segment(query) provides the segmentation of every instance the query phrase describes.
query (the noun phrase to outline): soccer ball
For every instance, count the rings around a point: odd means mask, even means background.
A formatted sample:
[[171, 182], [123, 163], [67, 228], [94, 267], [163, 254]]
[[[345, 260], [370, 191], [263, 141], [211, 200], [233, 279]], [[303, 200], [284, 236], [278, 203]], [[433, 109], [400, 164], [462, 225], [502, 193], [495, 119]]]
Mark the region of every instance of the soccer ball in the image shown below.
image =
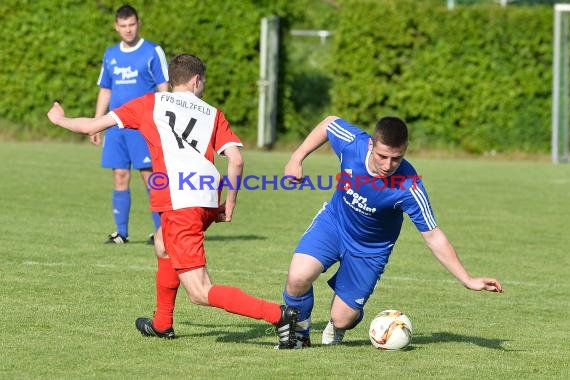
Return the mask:
[[400, 350], [408, 347], [412, 339], [412, 324], [409, 318], [399, 310], [386, 310], [379, 313], [371, 322], [369, 330], [369, 337], [372, 344], [375, 348], [382, 350]]

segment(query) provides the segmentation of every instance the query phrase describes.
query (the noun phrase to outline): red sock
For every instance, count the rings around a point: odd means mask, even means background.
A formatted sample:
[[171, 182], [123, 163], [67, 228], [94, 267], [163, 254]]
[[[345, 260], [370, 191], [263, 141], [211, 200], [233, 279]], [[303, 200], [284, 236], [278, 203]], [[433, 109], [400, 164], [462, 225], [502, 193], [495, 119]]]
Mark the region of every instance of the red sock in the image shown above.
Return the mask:
[[208, 301], [210, 306], [220, 308], [232, 313], [256, 319], [262, 319], [272, 324], [276, 324], [280, 320], [281, 314], [281, 310], [280, 305], [256, 298], [244, 292], [240, 288], [220, 285], [214, 285], [208, 293]]
[[173, 267], [172, 267], [170, 258], [158, 258], [158, 268], [156, 274], [156, 308], [153, 321], [153, 325], [157, 330], [163, 331], [173, 326], [173, 316], [177, 292], [180, 282], [177, 274]]

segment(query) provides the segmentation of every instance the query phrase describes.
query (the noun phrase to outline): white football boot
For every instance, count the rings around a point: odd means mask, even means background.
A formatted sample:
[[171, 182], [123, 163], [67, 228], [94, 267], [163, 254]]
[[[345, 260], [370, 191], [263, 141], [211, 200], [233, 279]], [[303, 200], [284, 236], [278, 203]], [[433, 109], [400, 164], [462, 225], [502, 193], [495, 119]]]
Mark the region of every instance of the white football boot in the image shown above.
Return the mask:
[[342, 329], [335, 328], [332, 322], [333, 321], [329, 321], [322, 334], [322, 345], [337, 345], [341, 343], [344, 337], [346, 330]]

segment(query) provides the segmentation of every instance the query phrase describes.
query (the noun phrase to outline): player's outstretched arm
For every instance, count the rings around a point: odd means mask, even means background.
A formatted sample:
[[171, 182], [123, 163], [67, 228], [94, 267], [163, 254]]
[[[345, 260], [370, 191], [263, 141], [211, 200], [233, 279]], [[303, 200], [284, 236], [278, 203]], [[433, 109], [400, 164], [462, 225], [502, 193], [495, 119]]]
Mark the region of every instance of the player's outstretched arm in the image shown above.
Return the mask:
[[301, 145], [294, 151], [285, 167], [285, 171], [284, 172], [285, 176], [292, 177], [295, 181], [300, 182], [303, 180], [303, 174], [302, 163], [304, 159], [321, 146], [328, 140], [326, 129], [329, 124], [339, 118], [336, 116], [328, 116], [315, 127], [305, 139]]
[[440, 263], [459, 281], [467, 288], [472, 290], [479, 291], [484, 290], [494, 292], [503, 292], [502, 287], [499, 281], [493, 278], [471, 277], [461, 262], [455, 250], [445, 234], [438, 226], [434, 230], [421, 233], [427, 245]]
[[74, 132], [89, 135], [93, 135], [106, 129], [116, 124], [116, 121], [108, 114], [94, 118], [81, 117], [73, 118], [66, 117], [64, 109], [58, 102], [54, 102], [52, 107], [47, 114], [48, 119], [54, 124]]
[[223, 151], [228, 160], [228, 166], [227, 177], [231, 184], [227, 189], [225, 202], [219, 207], [218, 212], [217, 222], [231, 222], [233, 214], [233, 211], [236, 205], [239, 186], [239, 178], [241, 178], [243, 173], [243, 158], [239, 149], [237, 146], [230, 146]]

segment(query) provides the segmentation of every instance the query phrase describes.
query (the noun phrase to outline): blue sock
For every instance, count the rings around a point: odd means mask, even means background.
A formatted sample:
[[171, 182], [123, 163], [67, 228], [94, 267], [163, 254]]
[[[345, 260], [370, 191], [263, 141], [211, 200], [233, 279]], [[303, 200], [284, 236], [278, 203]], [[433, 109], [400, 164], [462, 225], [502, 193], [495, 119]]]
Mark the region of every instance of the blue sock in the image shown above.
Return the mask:
[[130, 190], [122, 191], [113, 190], [112, 203], [113, 208], [113, 212], [118, 234], [128, 238], [128, 230], [129, 216], [131, 204], [131, 197]]
[[[158, 212], [153, 212], [151, 213], [152, 215], [153, 223], [155, 228], [155, 232], [161, 225], [161, 221], [160, 216]], [[150, 190], [151, 189], [147, 188], [147, 191], [150, 195]]]
[[296, 331], [297, 332], [306, 337], [308, 337], [310, 334], [311, 312], [314, 305], [314, 301], [313, 286], [304, 294], [299, 296], [291, 296], [284, 290], [283, 294], [283, 298], [286, 305], [297, 308], [299, 311], [299, 313]]

